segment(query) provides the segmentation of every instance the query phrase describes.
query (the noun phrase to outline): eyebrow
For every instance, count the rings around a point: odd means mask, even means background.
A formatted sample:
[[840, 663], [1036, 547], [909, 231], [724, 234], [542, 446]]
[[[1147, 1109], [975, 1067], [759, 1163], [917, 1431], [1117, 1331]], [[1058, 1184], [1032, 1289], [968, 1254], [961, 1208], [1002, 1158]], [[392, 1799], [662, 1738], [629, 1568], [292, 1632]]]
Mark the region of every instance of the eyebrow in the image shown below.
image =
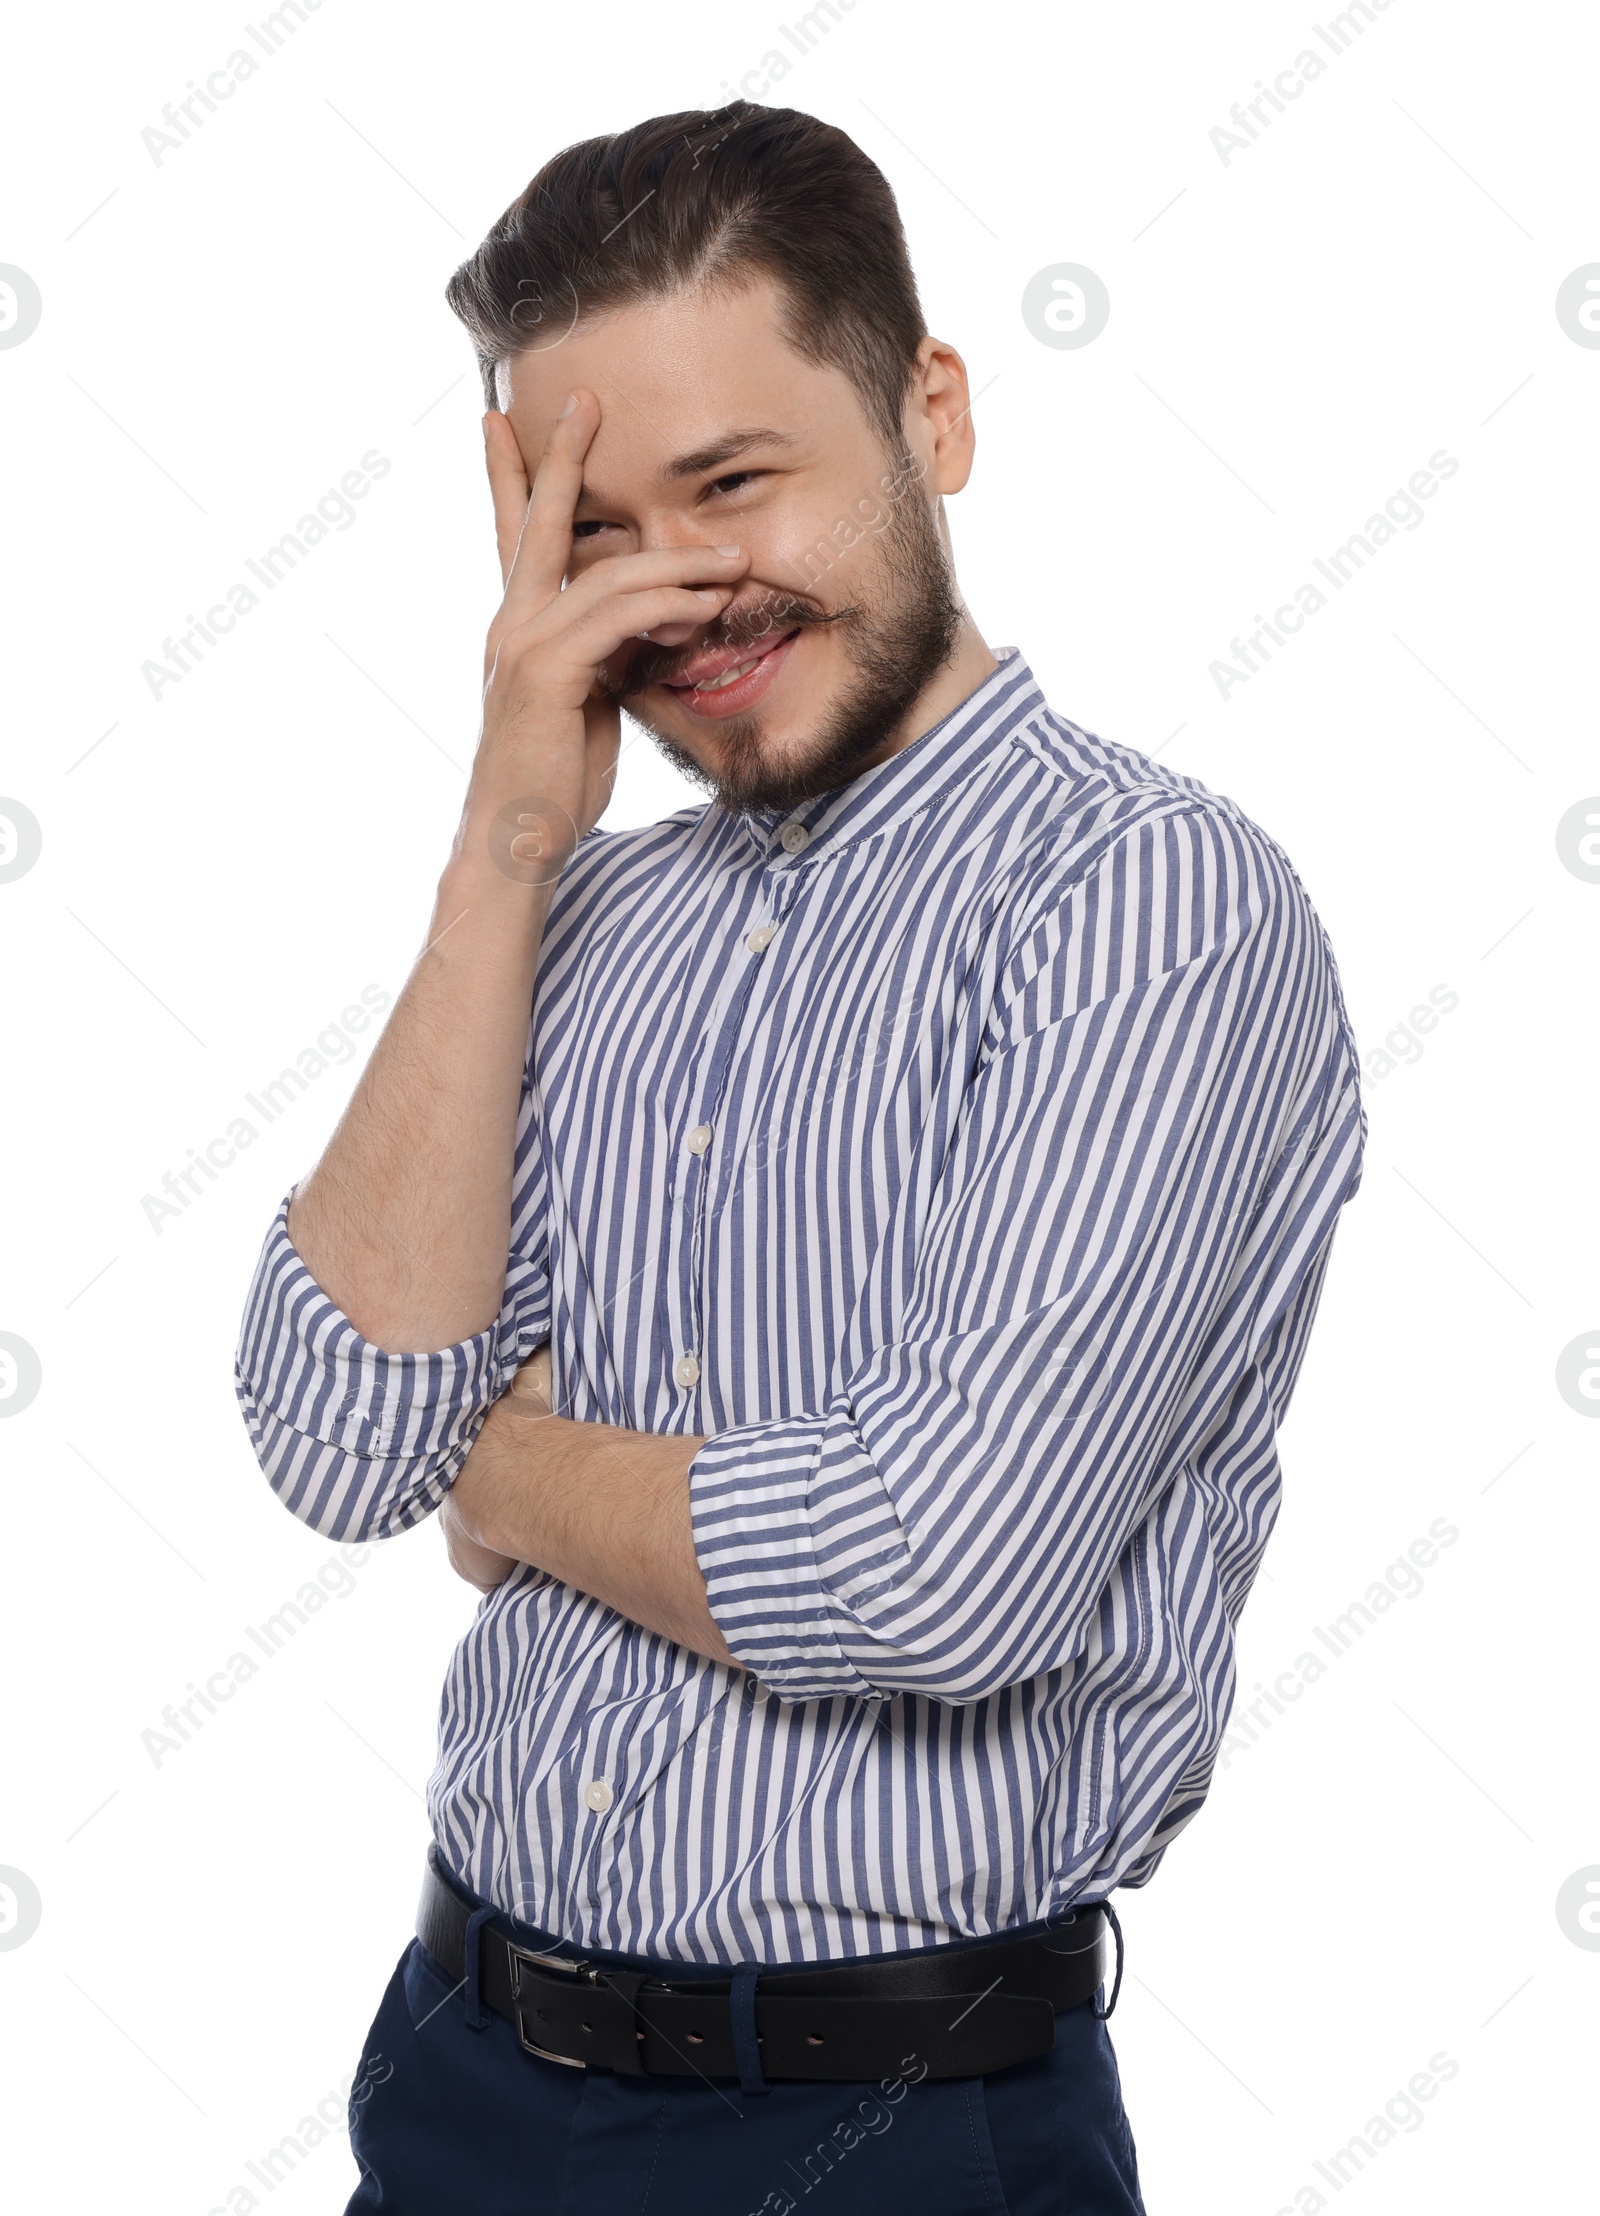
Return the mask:
[[663, 466], [659, 476], [665, 484], [692, 477], [708, 477], [724, 464], [757, 447], [772, 446], [791, 449], [801, 443], [795, 435], [771, 428], [752, 428], [732, 431], [692, 452], [678, 456]]

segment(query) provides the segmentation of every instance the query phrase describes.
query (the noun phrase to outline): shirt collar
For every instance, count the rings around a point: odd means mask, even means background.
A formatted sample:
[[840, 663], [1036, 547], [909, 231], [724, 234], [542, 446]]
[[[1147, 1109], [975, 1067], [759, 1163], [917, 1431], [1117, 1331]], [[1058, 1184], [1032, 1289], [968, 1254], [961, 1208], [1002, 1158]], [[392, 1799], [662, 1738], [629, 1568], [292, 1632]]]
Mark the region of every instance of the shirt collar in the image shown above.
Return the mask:
[[738, 819], [758, 856], [797, 861], [885, 831], [970, 776], [1001, 740], [1045, 704], [1032, 670], [1016, 647], [995, 648], [998, 667], [948, 715], [908, 745], [843, 785], [784, 811], [760, 808]]

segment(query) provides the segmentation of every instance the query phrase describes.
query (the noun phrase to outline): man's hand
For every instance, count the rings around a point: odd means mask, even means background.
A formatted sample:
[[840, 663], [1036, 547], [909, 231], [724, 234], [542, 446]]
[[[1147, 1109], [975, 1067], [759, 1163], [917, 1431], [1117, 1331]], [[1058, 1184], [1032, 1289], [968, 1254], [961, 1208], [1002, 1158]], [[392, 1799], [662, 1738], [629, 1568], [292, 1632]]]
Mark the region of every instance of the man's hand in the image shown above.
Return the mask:
[[511, 1389], [492, 1407], [446, 1502], [451, 1561], [470, 1582], [483, 1585], [474, 1568], [486, 1564], [494, 1573], [486, 1590], [499, 1583], [519, 1561], [534, 1564], [552, 1576], [601, 1600], [631, 1620], [720, 1663], [738, 1667], [711, 1615], [693, 1541], [687, 1472], [703, 1438], [646, 1434], [603, 1424], [571, 1422], [551, 1411], [549, 1351], [543, 1347], [521, 1367]]
[[686, 544], [594, 560], [563, 590], [572, 557], [574, 513], [601, 411], [594, 393], [580, 390], [550, 426], [531, 486], [510, 420], [491, 410], [484, 425], [505, 596], [487, 634], [482, 728], [452, 854], [441, 877], [426, 944], [320, 1163], [293, 1195], [288, 1232], [312, 1276], [367, 1340], [388, 1352], [437, 1351], [476, 1335], [494, 1322], [503, 1298], [510, 1232], [515, 1133], [539, 947], [558, 876], [580, 837], [595, 824], [609, 796], [618, 748], [618, 713], [598, 690], [599, 667], [639, 633], [709, 623], [727, 607], [749, 562], [741, 552]]
[[547, 857], [551, 877], [609, 801], [619, 744], [619, 709], [597, 689], [598, 669], [631, 638], [665, 626], [703, 626], [727, 608], [749, 559], [739, 550], [692, 544], [594, 561], [563, 591], [573, 543], [573, 515], [582, 488], [584, 460], [600, 422], [599, 403], [591, 391], [579, 390], [553, 425], [530, 489], [516, 436], [507, 416], [491, 410], [483, 420], [505, 599], [489, 630], [486, 650], [483, 736], [462, 823], [480, 833], [510, 806], [530, 821], [506, 826], [506, 844], [518, 843], [513, 859], [536, 865]]
[[518, 1566], [515, 1559], [478, 1545], [466, 1534], [452, 1496], [448, 1494], [438, 1516], [445, 1537], [448, 1561], [456, 1574], [485, 1595], [497, 1590]]

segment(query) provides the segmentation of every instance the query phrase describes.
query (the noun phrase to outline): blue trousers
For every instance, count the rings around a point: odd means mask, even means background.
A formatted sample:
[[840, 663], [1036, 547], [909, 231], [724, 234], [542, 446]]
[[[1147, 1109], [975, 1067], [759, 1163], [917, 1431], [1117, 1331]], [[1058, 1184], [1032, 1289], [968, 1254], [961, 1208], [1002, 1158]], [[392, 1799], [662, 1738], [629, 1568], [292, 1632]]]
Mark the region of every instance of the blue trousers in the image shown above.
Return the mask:
[[785, 2216], [815, 2207], [826, 2216], [1145, 2216], [1112, 2046], [1092, 2001], [1058, 2015], [1056, 2048], [1046, 2057], [974, 2080], [919, 2080], [914, 2058], [900, 2076], [863, 2084], [781, 2082], [752, 2098], [734, 2084], [686, 2078], [635, 2078], [548, 2062], [524, 2052], [512, 2024], [492, 2012], [483, 2030], [469, 2027], [464, 1995], [416, 1940], [399, 1962], [372, 2026], [351, 2096], [351, 2141], [362, 2175], [346, 2215], [382, 2210], [384, 2216]]

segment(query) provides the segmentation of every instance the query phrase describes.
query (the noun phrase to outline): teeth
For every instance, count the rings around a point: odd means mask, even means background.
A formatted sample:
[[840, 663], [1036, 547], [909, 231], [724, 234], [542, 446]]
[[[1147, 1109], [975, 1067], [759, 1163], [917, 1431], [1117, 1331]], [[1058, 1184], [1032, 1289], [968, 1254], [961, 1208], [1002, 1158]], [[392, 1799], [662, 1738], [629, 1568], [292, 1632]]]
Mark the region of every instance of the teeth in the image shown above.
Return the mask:
[[717, 677], [697, 684], [693, 689], [703, 692], [719, 689], [723, 689], [754, 668], [759, 657], [757, 657], [729, 669]]

